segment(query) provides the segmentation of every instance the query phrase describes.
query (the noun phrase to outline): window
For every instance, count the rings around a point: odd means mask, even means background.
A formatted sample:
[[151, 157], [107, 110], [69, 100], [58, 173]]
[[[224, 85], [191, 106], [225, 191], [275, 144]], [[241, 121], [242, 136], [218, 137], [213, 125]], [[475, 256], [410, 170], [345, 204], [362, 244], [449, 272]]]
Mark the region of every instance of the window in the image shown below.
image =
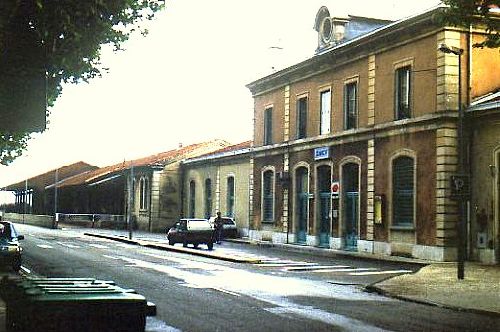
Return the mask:
[[264, 145], [268, 145], [272, 144], [272, 107], [265, 109], [264, 116]]
[[140, 209], [144, 210], [148, 209], [149, 201], [149, 181], [147, 178], [143, 177], [140, 180]]
[[331, 92], [332, 91], [329, 90], [321, 92], [320, 97], [320, 135], [322, 135], [330, 133], [330, 125], [331, 103]]
[[263, 222], [274, 222], [274, 173], [272, 170], [268, 170], [263, 173], [263, 182], [262, 195], [263, 199], [262, 204]]
[[357, 128], [358, 124], [357, 93], [357, 82], [353, 82], [346, 85], [344, 89], [344, 129], [348, 130], [349, 129]]
[[232, 176], [227, 178], [227, 211], [226, 215], [229, 217], [234, 217], [234, 213], [235, 195], [235, 185], [234, 176], [233, 178]]
[[212, 196], [211, 179], [206, 179], [205, 182], [205, 218], [210, 218], [212, 211]]
[[411, 103], [411, 66], [408, 66], [397, 69], [395, 75], [395, 114], [396, 120], [405, 119], [411, 117], [410, 101]]
[[400, 157], [394, 160], [392, 166], [392, 184], [393, 188], [392, 191], [393, 197], [392, 201], [393, 209], [393, 225], [398, 226], [411, 226], [414, 222], [414, 161], [411, 157]]
[[301, 97], [297, 102], [297, 139], [305, 138], [307, 134], [307, 97]]
[[195, 218], [195, 189], [196, 191], [195, 181], [190, 181], [189, 188], [189, 218]]

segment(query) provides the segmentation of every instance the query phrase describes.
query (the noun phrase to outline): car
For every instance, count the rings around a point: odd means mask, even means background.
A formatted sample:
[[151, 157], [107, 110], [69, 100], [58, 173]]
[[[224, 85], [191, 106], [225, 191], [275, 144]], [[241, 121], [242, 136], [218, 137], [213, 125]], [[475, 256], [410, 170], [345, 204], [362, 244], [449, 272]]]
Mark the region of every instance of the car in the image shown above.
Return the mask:
[[[233, 217], [222, 217], [223, 221], [223, 237], [226, 238], [234, 238], [238, 237], [238, 230]], [[215, 218], [217, 217], [211, 217], [210, 216], [209, 221], [213, 228], [215, 224]]]
[[0, 237], [0, 267], [8, 267], [12, 268], [16, 272], [21, 269], [22, 259], [22, 248], [19, 244], [19, 240], [23, 240], [24, 236], [17, 233], [15, 229], [13, 224], [7, 221], [2, 221], [0, 222], [4, 227], [4, 233]]
[[206, 244], [209, 250], [213, 250], [214, 238], [214, 229], [207, 219], [184, 218], [179, 220], [174, 226], [167, 231], [167, 237], [169, 245], [174, 245], [177, 243], [182, 243], [185, 248], [191, 243], [195, 248], [200, 244]]

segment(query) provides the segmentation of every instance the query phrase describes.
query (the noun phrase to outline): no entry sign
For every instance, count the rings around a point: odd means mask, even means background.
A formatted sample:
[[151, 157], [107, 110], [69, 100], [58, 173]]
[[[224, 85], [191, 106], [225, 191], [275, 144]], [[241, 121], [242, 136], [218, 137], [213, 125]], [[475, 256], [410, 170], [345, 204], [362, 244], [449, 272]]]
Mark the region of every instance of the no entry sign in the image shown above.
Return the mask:
[[340, 187], [340, 183], [338, 181], [334, 181], [333, 183], [332, 181], [331, 188], [331, 192], [333, 196], [337, 196], [339, 195]]

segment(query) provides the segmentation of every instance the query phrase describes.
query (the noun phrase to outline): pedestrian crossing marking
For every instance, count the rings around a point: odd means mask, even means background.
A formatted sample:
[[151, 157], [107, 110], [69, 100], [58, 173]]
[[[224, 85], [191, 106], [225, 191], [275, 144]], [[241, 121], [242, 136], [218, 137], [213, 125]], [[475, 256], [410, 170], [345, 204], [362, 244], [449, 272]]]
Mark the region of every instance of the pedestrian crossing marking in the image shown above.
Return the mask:
[[374, 275], [379, 274], [396, 274], [407, 273], [411, 273], [414, 271], [408, 270], [389, 270], [387, 271], [366, 272], [357, 272], [349, 273], [349, 275], [356, 276]]
[[52, 249], [53, 247], [49, 245], [41, 244], [37, 245], [38, 247], [46, 249]]

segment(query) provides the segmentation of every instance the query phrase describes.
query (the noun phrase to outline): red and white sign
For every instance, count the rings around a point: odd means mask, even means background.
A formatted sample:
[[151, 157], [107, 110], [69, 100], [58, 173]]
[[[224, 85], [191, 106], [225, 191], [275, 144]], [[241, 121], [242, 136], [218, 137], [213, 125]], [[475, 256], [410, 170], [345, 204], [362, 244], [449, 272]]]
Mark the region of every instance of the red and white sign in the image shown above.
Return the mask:
[[336, 181], [334, 182], [332, 182], [331, 187], [331, 191], [332, 195], [334, 195], [338, 196], [339, 195], [340, 187], [340, 183]]

